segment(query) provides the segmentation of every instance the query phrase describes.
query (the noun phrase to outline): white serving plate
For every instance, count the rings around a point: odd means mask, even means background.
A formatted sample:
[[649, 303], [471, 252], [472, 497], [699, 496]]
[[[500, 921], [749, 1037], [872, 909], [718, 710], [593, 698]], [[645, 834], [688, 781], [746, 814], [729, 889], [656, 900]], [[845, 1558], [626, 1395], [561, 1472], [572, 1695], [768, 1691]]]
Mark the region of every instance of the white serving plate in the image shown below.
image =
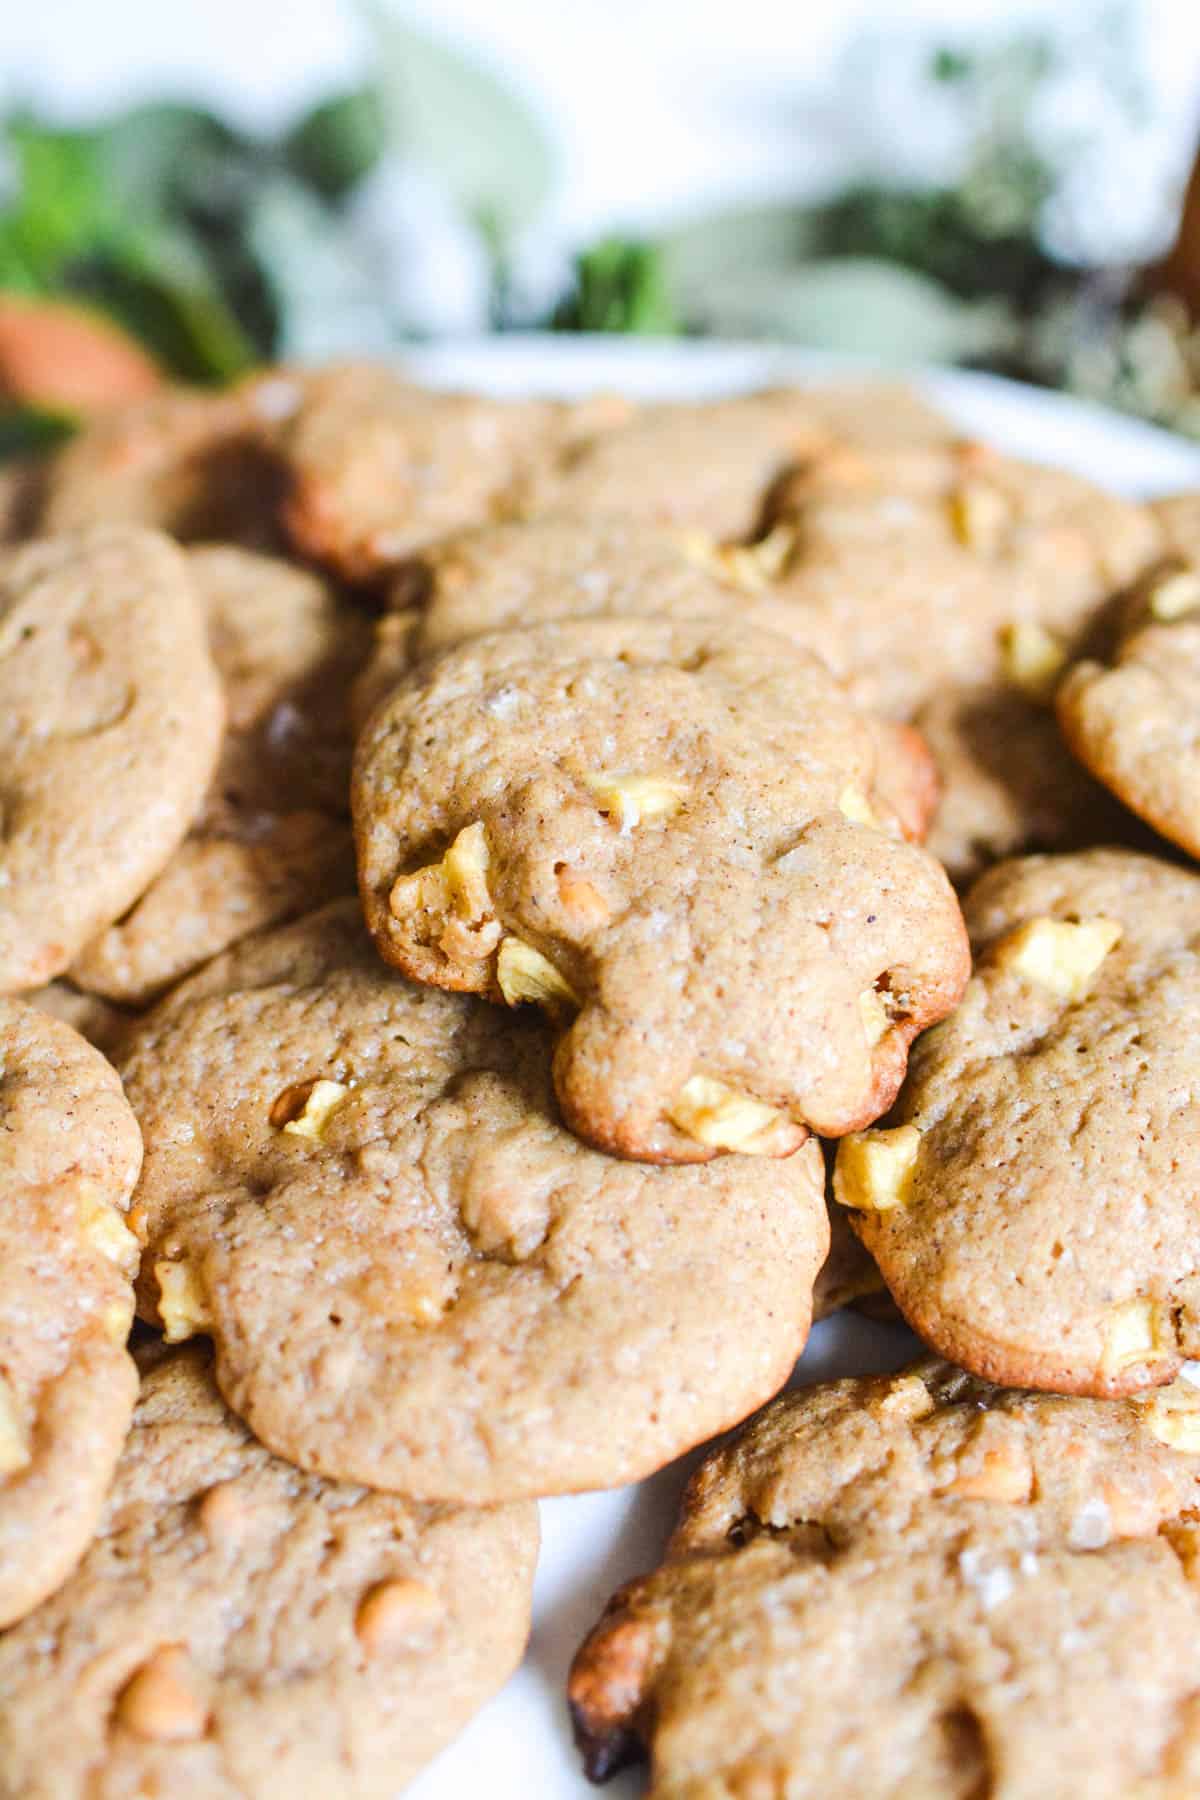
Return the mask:
[[[573, 1749], [563, 1696], [566, 1673], [574, 1650], [615, 1586], [656, 1563], [696, 1453], [632, 1488], [541, 1502], [542, 1548], [536, 1583], [531, 1643], [520, 1671], [455, 1742], [406, 1792], [406, 1800], [578, 1800], [597, 1792], [584, 1780]], [[809, 381], [871, 371], [863, 363], [769, 346], [529, 335], [439, 345], [405, 357], [406, 369], [434, 385], [475, 388], [502, 395], [580, 395], [600, 389], [646, 398], [693, 399], [787, 381]], [[968, 431], [1014, 454], [1067, 467], [1134, 497], [1200, 485], [1200, 447], [1106, 410], [989, 376], [932, 370], [900, 371]], [[818, 1326], [794, 1377], [799, 1383], [899, 1365], [917, 1342], [902, 1328], [872, 1324], [851, 1312]], [[645, 1788], [641, 1772], [629, 1770], [602, 1790], [614, 1800], [631, 1800]]]

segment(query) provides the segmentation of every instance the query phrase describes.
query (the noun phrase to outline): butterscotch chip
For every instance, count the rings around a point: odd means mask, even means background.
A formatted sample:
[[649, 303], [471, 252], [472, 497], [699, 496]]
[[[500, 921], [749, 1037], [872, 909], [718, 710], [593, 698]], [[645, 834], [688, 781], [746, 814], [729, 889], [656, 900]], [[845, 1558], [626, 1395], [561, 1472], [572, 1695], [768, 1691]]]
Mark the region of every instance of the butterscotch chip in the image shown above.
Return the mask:
[[1200, 506], [1194, 494], [1161, 503], [1157, 511], [1178, 554], [1152, 572], [1134, 593], [1116, 644], [1106, 661], [1083, 660], [1070, 671], [1057, 696], [1058, 719], [1069, 745], [1091, 772], [1141, 818], [1194, 857], [1200, 857]]
[[130, 528], [102, 527], [0, 553], [0, 811], [4, 832], [3, 886], [0, 890], [0, 992], [38, 987], [62, 971], [87, 940], [130, 906], [176, 848], [200, 803], [217, 755], [222, 718], [218, 680], [205, 644], [200, 607], [182, 555], [163, 536]]
[[[700, 1160], [730, 1146], [681, 1124], [680, 1098], [694, 1079], [712, 1080], [786, 1127], [774, 1134], [775, 1154], [788, 1152], [806, 1128], [836, 1135], [871, 1122], [894, 1097], [912, 1036], [948, 1011], [961, 988], [966, 962], [956, 904], [940, 869], [922, 852], [904, 843], [877, 776], [885, 751], [877, 727], [854, 710], [820, 663], [777, 636], [747, 628], [640, 618], [558, 622], [476, 638], [419, 665], [375, 714], [359, 742], [352, 797], [367, 922], [383, 955], [419, 981], [503, 999], [506, 943], [534, 944], [574, 1000], [555, 1059], [555, 1086], [569, 1126], [602, 1148], [654, 1160]], [[435, 867], [465, 829], [482, 826], [489, 848], [488, 917], [499, 924], [498, 947], [454, 941], [438, 908], [406, 903], [413, 872]], [[602, 926], [566, 903], [559, 878], [566, 870], [601, 894], [609, 912]], [[860, 995], [887, 988], [895, 1001], [888, 1030], [873, 1042], [864, 1029]], [[846, 817], [846, 794], [863, 799]]]
[[956, 1014], [917, 1046], [887, 1133], [918, 1131], [921, 1149], [906, 1179], [903, 1205], [855, 1211], [851, 1218], [903, 1313], [929, 1343], [976, 1373], [1070, 1393], [1127, 1394], [1167, 1382], [1200, 1345], [1200, 1243], [1196, 1229], [1192, 1023], [1200, 998], [1200, 877], [1131, 851], [1096, 851], [1004, 863], [977, 884], [964, 904], [977, 964]]
[[137, 1380], [125, 1344], [132, 1321], [137, 1245], [122, 1219], [141, 1162], [141, 1138], [113, 1068], [67, 1025], [14, 1000], [0, 1000], [0, 1429], [0, 1626], [20, 1618], [64, 1580], [92, 1535], [128, 1424]]
[[224, 688], [227, 720], [219, 761], [198, 815], [182, 845], [132, 908], [87, 945], [72, 965], [71, 978], [80, 986], [124, 1005], [144, 1006], [166, 987], [244, 936], [295, 916], [353, 889], [353, 858], [347, 817], [351, 737], [348, 716], [349, 686], [367, 645], [366, 624], [322, 579], [273, 558], [230, 546], [209, 546], [189, 552], [189, 569], [206, 613], [211, 650]]
[[[708, 1165], [658, 1169], [612, 1159], [583, 1145], [562, 1126], [552, 1095], [553, 1040], [537, 1008], [508, 1011], [409, 982], [377, 957], [353, 900], [240, 946], [177, 989], [137, 1026], [121, 1068], [148, 1150], [136, 1203], [145, 1250], [139, 1296], [148, 1320], [213, 1335], [221, 1390], [264, 1442], [302, 1467], [420, 1496], [481, 1502], [631, 1481], [744, 1415], [784, 1380], [807, 1336], [811, 1287], [827, 1246], [823, 1161], [814, 1142], [780, 1162], [730, 1155]], [[314, 1135], [296, 1136], [270, 1118], [313, 1106], [318, 1070], [347, 1090]]]
[[23, 1800], [80, 1800], [156, 1793], [171, 1800], [272, 1800], [273, 1796], [391, 1795], [407, 1784], [512, 1672], [526, 1643], [538, 1526], [530, 1505], [471, 1510], [429, 1505], [303, 1475], [265, 1450], [222, 1405], [204, 1349], [195, 1348], [150, 1355], [136, 1414], [95, 1539], [64, 1587], [0, 1639], [0, 1789]]
[[652, 1759], [648, 1795], [816, 1796], [852, 1800], [868, 1795], [1088, 1795], [1089, 1800], [1187, 1794], [1200, 1745], [1200, 1601], [1187, 1534], [1200, 1496], [1200, 1456], [1184, 1454], [1146, 1433], [1137, 1403], [1051, 1397], [990, 1387], [945, 1364], [926, 1362], [898, 1376], [836, 1382], [783, 1395], [699, 1469], [686, 1493], [681, 1520], [660, 1568], [621, 1589], [576, 1656], [568, 1688], [586, 1771], [597, 1780], [645, 1750]]
[[355, 1617], [355, 1632], [368, 1656], [391, 1655], [414, 1639], [425, 1638], [444, 1613], [440, 1597], [424, 1583], [410, 1578], [401, 1578], [381, 1583], [371, 1589], [360, 1604]]
[[208, 1709], [195, 1688], [188, 1657], [181, 1647], [172, 1645], [157, 1650], [132, 1676], [118, 1698], [116, 1710], [117, 1723], [138, 1737], [156, 1742], [180, 1742], [203, 1737], [208, 1721]]

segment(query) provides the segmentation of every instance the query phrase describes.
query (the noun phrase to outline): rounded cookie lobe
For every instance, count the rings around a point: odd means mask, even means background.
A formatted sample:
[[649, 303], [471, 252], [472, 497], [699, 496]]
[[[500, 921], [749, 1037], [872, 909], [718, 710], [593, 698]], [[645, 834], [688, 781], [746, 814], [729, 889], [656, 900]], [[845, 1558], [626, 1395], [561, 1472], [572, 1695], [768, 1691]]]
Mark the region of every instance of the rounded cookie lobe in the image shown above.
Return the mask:
[[1072, 1392], [1119, 1395], [1171, 1380], [1183, 1359], [1200, 1354], [1200, 1163], [1196, 1156], [1194, 1013], [1200, 998], [1200, 877], [1129, 851], [1093, 851], [1003, 864], [976, 884], [964, 907], [978, 960], [963, 1000], [952, 1018], [915, 1048], [906, 1085], [884, 1128], [844, 1141], [834, 1185], [908, 1321], [939, 1351], [985, 1377]]
[[297, 548], [353, 582], [382, 578], [427, 543], [488, 518], [509, 516], [524, 508], [536, 470], [561, 450], [566, 429], [565, 409], [549, 403], [493, 400], [477, 395], [435, 392], [415, 386], [388, 368], [350, 363], [259, 385], [270, 401], [288, 481], [282, 519]]
[[104, 524], [127, 524], [158, 528], [187, 543], [221, 539], [269, 548], [280, 540], [277, 518], [283, 479], [271, 449], [269, 408], [259, 406], [257, 395], [271, 392], [265, 380], [257, 379], [223, 391], [173, 387], [144, 400], [106, 409], [49, 461], [37, 528], [47, 534]]
[[218, 1398], [206, 1352], [190, 1347], [160, 1356], [145, 1376], [133, 1426], [96, 1539], [65, 1588], [0, 1641], [0, 1793], [28, 1800], [117, 1800], [134, 1793], [170, 1794], [173, 1800], [251, 1800], [285, 1792], [291, 1800], [324, 1800], [333, 1792], [360, 1800], [388, 1800], [459, 1730], [516, 1667], [526, 1642], [538, 1528], [532, 1506], [467, 1510], [425, 1505], [300, 1474], [254, 1441]]
[[1018, 1800], [1123, 1800], [1132, 1793], [1190, 1793], [1200, 1766], [1200, 1564], [1194, 1515], [1200, 1492], [1200, 1390], [1182, 1382], [1170, 1394], [1190, 1436], [1163, 1426], [1163, 1404], [1071, 1400], [993, 1389], [944, 1364], [924, 1363], [894, 1376], [835, 1382], [782, 1396], [696, 1472], [664, 1564], [619, 1592], [575, 1658], [568, 1685], [578, 1740], [594, 1780], [648, 1749], [653, 1800], [787, 1793], [791, 1800], [934, 1794], [965, 1800], [994, 1789]]
[[[791, 539], [785, 530], [754, 546], [724, 545], [695, 531], [671, 531], [612, 517], [550, 518], [486, 526], [435, 545], [393, 581], [387, 609], [376, 625], [373, 649], [355, 686], [351, 709], [360, 726], [400, 683], [415, 662], [483, 634], [561, 620], [639, 616], [690, 621], [709, 619], [775, 631], [828, 663], [844, 660], [823, 640], [810, 613], [777, 595], [774, 580]], [[880, 741], [874, 780], [880, 798], [911, 840], [922, 841], [937, 805], [938, 785], [934, 765], [920, 736], [909, 727], [873, 719]]]
[[125, 1347], [132, 1321], [137, 1242], [122, 1220], [141, 1162], [140, 1134], [114, 1069], [67, 1025], [15, 1000], [0, 1000], [0, 1382], [0, 1627], [22, 1617], [63, 1581], [91, 1538], [125, 1436], [136, 1390], [136, 1372]]
[[900, 838], [877, 777], [882, 738], [816, 660], [773, 634], [728, 625], [635, 618], [558, 623], [476, 639], [419, 667], [375, 714], [358, 743], [352, 799], [366, 919], [382, 953], [417, 979], [506, 1001], [542, 1000], [564, 1026], [556, 1055], [555, 1086], [570, 1127], [607, 1150], [653, 1160], [700, 1160], [726, 1148], [785, 1154], [811, 1129], [835, 1136], [877, 1117], [898, 1090], [911, 1038], [954, 1005], [967, 974], [966, 946], [957, 905], [939, 866]]
[[1070, 747], [1088, 769], [1141, 818], [1194, 857], [1200, 857], [1200, 497], [1182, 494], [1155, 507], [1173, 549], [1137, 586], [1128, 603], [1117, 641], [1107, 661], [1085, 660], [1072, 667], [1056, 697], [1059, 722]]
[[122, 1068], [148, 1147], [133, 1214], [144, 1243], [142, 1308], [174, 1337], [211, 1332], [222, 1393], [265, 1442], [303, 1467], [417, 1495], [480, 1502], [616, 1484], [638, 1478], [745, 1414], [782, 1384], [806, 1339], [813, 1283], [828, 1242], [821, 1159], [815, 1142], [780, 1164], [733, 1156], [701, 1168], [648, 1168], [613, 1160], [582, 1145], [559, 1124], [552, 1099], [550, 1039], [538, 1018], [511, 1019], [476, 1000], [414, 985], [380, 963], [351, 901], [239, 947], [175, 991], [134, 1032]]
[[227, 724], [218, 765], [199, 814], [183, 843], [133, 907], [84, 948], [71, 967], [73, 981], [120, 1004], [145, 1005], [166, 987], [246, 935], [292, 918], [354, 888], [354, 860], [347, 812], [351, 744], [348, 687], [367, 644], [367, 626], [321, 578], [276, 559], [231, 546], [208, 546], [188, 552], [188, 564], [207, 616], [211, 650], [224, 687]]
[[222, 695], [207, 647], [200, 608], [182, 555], [165, 537], [133, 527], [100, 528], [32, 543], [0, 555], [0, 992], [38, 987], [63, 970], [83, 944], [130, 906], [171, 856], [195, 815], [216, 762], [222, 726]]

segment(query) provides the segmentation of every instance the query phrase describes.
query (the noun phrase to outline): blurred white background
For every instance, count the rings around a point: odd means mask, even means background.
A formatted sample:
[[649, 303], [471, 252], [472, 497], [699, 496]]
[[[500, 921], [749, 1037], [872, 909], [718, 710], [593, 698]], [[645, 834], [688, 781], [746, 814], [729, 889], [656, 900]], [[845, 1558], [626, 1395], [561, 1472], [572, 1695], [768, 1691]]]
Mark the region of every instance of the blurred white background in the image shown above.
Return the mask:
[[[902, 169], [946, 151], [924, 109], [905, 109], [904, 85], [822, 110], [821, 93], [847, 44], [864, 30], [1004, 35], [1029, 22], [1076, 37], [1109, 29], [1107, 0], [1060, 0], [1024, 5], [1007, 0], [743, 0], [732, 6], [700, 0], [392, 0], [404, 17], [492, 60], [542, 112], [559, 152], [557, 192], [545, 229], [574, 242], [607, 228], [652, 225], [720, 201], [811, 190], [871, 136]], [[168, 90], [221, 100], [249, 123], [274, 124], [297, 105], [362, 72], [364, 39], [348, 0], [8, 0], [0, 4], [0, 91], [76, 109]], [[1181, 169], [1191, 159], [1200, 121], [1200, 0], [1127, 0], [1153, 98], [1153, 118], [1132, 143], [1120, 128], [1108, 133], [1104, 159], [1080, 171], [1095, 193], [1094, 218], [1104, 252], [1137, 254], [1167, 230]], [[1089, 123], [1097, 96], [1086, 81], [1055, 96], [1061, 111]]]

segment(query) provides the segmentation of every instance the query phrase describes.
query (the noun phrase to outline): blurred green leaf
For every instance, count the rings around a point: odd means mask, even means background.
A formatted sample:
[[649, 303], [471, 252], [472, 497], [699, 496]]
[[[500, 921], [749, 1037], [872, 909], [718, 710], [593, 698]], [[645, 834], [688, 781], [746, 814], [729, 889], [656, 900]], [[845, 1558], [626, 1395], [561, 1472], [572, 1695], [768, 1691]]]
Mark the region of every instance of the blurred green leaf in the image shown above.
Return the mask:
[[550, 195], [553, 155], [541, 124], [508, 86], [478, 63], [403, 23], [384, 0], [359, 0], [374, 37], [377, 57], [376, 74], [392, 137], [398, 149], [440, 177], [465, 213], [489, 232], [494, 242], [504, 245], [533, 221]]
[[246, 218], [246, 243], [266, 272], [278, 321], [276, 353], [285, 357], [312, 358], [379, 352], [394, 340], [395, 333], [377, 284], [359, 249], [340, 220], [294, 177], [280, 172], [261, 185]]
[[928, 278], [889, 263], [867, 258], [833, 258], [782, 271], [732, 267], [709, 291], [700, 322], [706, 330], [744, 336], [785, 338], [811, 347], [853, 351], [887, 360], [954, 361], [1000, 353], [1012, 341], [1012, 320], [1003, 302], [965, 303]]
[[218, 293], [203, 278], [173, 277], [168, 268], [128, 258], [100, 255], [89, 259], [77, 271], [70, 291], [99, 305], [149, 348], [164, 365], [182, 379], [198, 383], [218, 383], [238, 377], [259, 362], [258, 352]]
[[39, 453], [52, 447], [71, 435], [76, 423], [65, 416], [32, 408], [0, 406], [0, 462], [23, 456]]
[[679, 332], [679, 321], [670, 299], [661, 254], [655, 245], [613, 237], [602, 241], [575, 259], [573, 292], [560, 304], [551, 323], [555, 330], [610, 332], [667, 336]]
[[382, 156], [387, 141], [385, 110], [378, 90], [372, 86], [337, 95], [310, 110], [283, 138], [282, 156], [290, 170], [329, 203], [339, 202], [366, 176]]

